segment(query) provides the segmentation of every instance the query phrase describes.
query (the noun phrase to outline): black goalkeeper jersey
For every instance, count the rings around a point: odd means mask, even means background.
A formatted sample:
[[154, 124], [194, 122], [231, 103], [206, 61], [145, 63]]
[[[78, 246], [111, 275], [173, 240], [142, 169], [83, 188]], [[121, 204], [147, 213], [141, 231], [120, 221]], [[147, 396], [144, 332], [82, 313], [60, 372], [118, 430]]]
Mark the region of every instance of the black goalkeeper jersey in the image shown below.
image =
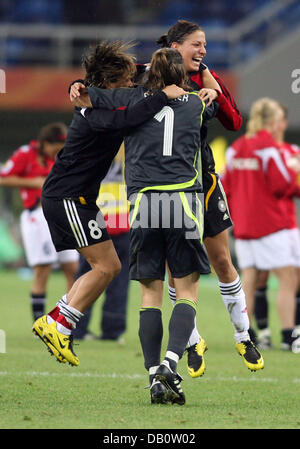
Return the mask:
[[[154, 190], [181, 191], [185, 190], [202, 191], [202, 186], [200, 180], [198, 163], [201, 155], [201, 122], [215, 116], [218, 106], [214, 103], [207, 108], [194, 91], [175, 100], [171, 100], [152, 118], [141, 125], [127, 131], [125, 138], [125, 176], [128, 197], [135, 192], [143, 190]], [[99, 108], [116, 108], [122, 105], [132, 106], [147, 96], [146, 87], [140, 86], [134, 89], [123, 88], [108, 90], [93, 88], [87, 88], [94, 108], [87, 118], [96, 121]]]
[[97, 120], [87, 119], [92, 109], [75, 108], [73, 119], [69, 128], [65, 145], [58, 155], [54, 165], [44, 184], [42, 195], [49, 198], [66, 198], [77, 199], [82, 197], [88, 202], [95, 202], [98, 195], [100, 184], [107, 172], [122, 142], [124, 129], [139, 125], [153, 116], [167, 103], [167, 96], [161, 91], [152, 96], [136, 103], [131, 108], [119, 103], [119, 109], [112, 108], [98, 109], [97, 114]]

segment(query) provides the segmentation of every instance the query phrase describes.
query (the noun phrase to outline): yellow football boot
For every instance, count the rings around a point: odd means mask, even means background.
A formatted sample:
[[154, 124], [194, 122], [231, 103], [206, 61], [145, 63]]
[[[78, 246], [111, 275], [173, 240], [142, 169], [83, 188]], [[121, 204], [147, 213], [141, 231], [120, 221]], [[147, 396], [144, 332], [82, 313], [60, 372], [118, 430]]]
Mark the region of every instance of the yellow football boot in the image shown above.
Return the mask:
[[236, 348], [238, 352], [243, 358], [246, 365], [251, 371], [256, 371], [264, 368], [264, 361], [262, 356], [259, 352], [257, 348], [251, 340], [250, 340], [239, 343], [236, 343]]
[[203, 375], [206, 367], [205, 365], [204, 356], [205, 351], [208, 349], [205, 341], [202, 337], [200, 341], [200, 342], [188, 348], [187, 349], [188, 354], [187, 359], [187, 370], [190, 376], [194, 378], [195, 378], [199, 377]]
[[61, 363], [66, 363], [67, 361], [51, 343], [45, 338], [44, 337], [44, 330], [47, 325], [48, 327], [47, 319], [47, 315], [44, 315], [36, 320], [33, 325], [32, 329], [33, 333], [39, 337], [47, 347], [48, 350], [50, 354], [55, 356], [57, 360]]
[[55, 321], [46, 326], [44, 330], [44, 337], [47, 339], [49, 343], [53, 345], [63, 358], [64, 357], [72, 366], [78, 366], [80, 363], [79, 359], [73, 350], [73, 335], [67, 335], [60, 333], [57, 329], [57, 324]]

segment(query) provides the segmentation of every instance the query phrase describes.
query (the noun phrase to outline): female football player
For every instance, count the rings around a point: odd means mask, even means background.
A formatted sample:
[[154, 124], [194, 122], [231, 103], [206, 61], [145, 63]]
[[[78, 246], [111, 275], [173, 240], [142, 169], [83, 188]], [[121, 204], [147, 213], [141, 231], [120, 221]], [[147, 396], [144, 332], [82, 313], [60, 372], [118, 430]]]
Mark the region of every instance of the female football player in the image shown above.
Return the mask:
[[69, 250], [57, 253], [53, 245], [47, 224], [41, 206], [41, 200], [42, 186], [54, 163], [56, 156], [64, 145], [67, 129], [66, 125], [62, 123], [51, 123], [41, 128], [38, 138], [19, 148], [2, 167], [0, 173], [0, 185], [19, 188], [24, 208], [20, 221], [20, 228], [27, 262], [33, 271], [33, 278], [30, 296], [33, 317], [34, 321], [45, 313], [47, 283], [53, 264], [59, 262], [67, 281], [67, 291], [69, 291], [74, 281], [78, 263], [78, 253], [73, 250]]
[[[168, 98], [175, 98], [184, 92], [181, 88], [174, 86], [167, 86], [153, 95], [128, 108], [122, 104], [118, 109], [100, 111], [100, 118], [87, 120], [88, 113], [76, 107], [65, 145], [59, 154], [51, 171], [43, 187], [42, 198], [42, 206], [56, 250], [77, 249], [90, 265], [92, 269], [77, 279], [70, 290], [50, 313], [42, 317], [34, 323], [33, 331], [37, 333], [59, 361], [67, 361], [73, 365], [79, 365], [79, 360], [72, 348], [72, 330], [84, 312], [100, 295], [111, 281], [120, 271], [120, 262], [106, 228], [104, 219], [96, 204], [100, 183], [105, 176], [119, 148], [123, 138], [119, 129], [139, 125], [156, 114], [167, 104]], [[103, 42], [96, 46], [85, 59], [86, 76], [85, 81], [86, 85], [107, 88], [132, 85], [132, 79], [136, 70], [133, 58], [126, 52], [129, 46], [120, 42], [111, 43]]]

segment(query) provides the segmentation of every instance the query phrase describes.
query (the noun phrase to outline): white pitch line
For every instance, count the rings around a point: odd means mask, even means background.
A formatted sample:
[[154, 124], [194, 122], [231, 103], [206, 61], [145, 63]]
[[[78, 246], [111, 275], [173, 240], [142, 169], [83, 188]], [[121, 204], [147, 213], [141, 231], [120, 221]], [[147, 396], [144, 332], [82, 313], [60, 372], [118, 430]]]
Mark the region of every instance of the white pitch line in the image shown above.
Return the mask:
[[[93, 378], [125, 379], [135, 380], [138, 379], [145, 379], [146, 373], [145, 375], [141, 374], [101, 373], [92, 373], [88, 372], [80, 373], [73, 372], [71, 373], [63, 372], [35, 371], [13, 372], [4, 371], [0, 371], [0, 376], [12, 376], [10, 377], [18, 376], [41, 377], [63, 377], [61, 376], [70, 377]], [[214, 377], [205, 376], [203, 379], [199, 380], [199, 382], [229, 382], [233, 383], [242, 382], [269, 383], [280, 383], [281, 379], [277, 378], [263, 377], [239, 377], [235, 376], [227, 377], [222, 376]], [[288, 380], [286, 379], [282, 382], [293, 383], [300, 383], [300, 378], [295, 378]]]

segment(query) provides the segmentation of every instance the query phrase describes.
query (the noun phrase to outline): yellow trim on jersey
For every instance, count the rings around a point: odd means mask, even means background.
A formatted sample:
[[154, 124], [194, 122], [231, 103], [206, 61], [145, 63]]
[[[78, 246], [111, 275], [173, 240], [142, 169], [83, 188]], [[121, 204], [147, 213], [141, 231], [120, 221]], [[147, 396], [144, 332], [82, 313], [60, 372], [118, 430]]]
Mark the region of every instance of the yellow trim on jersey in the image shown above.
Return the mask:
[[207, 212], [208, 208], [208, 202], [212, 194], [216, 187], [217, 181], [217, 179], [215, 175], [211, 173], [208, 173], [212, 176], [213, 180], [213, 183], [206, 196], [205, 201], [205, 209]]
[[134, 207], [132, 217], [130, 221], [130, 227], [131, 227], [137, 215], [140, 203], [143, 193], [139, 192], [137, 196], [137, 198]]
[[203, 221], [202, 206], [200, 201], [199, 200], [198, 195], [197, 197], [199, 202], [200, 222], [199, 222], [197, 218], [193, 213], [188, 202], [186, 198], [185, 192], [179, 192], [179, 193], [182, 203], [184, 211], [188, 217], [194, 221], [197, 226], [199, 230], [201, 243], [203, 243]]
[[[184, 211], [188, 217], [194, 221], [197, 226], [199, 230], [201, 244], [202, 242], [203, 244], [204, 218], [203, 220], [202, 206], [201, 202], [198, 197], [197, 193], [195, 191], [199, 206], [199, 211], [200, 219], [199, 221], [195, 215], [194, 215], [186, 198], [185, 192], [178, 192], [183, 206]], [[140, 191], [137, 196], [137, 198], [134, 207], [132, 217], [130, 221], [130, 228], [136, 218], [138, 212], [141, 199], [144, 193]]]

